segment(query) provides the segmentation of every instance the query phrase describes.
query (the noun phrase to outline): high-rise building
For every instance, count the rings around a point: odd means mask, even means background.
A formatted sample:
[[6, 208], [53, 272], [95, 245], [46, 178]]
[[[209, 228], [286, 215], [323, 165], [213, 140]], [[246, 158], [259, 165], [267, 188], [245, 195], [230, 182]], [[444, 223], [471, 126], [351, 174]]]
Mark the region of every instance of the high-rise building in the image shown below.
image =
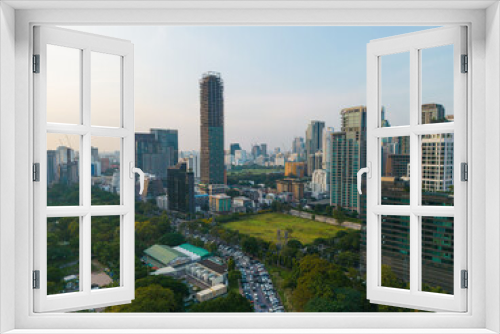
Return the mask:
[[290, 176], [294, 176], [300, 178], [304, 177], [306, 170], [306, 166], [305, 162], [286, 162], [285, 165], [285, 176], [290, 177]]
[[47, 184], [51, 186], [52, 183], [57, 181], [57, 170], [56, 155], [56, 151], [54, 150], [47, 150]]
[[194, 197], [194, 173], [187, 168], [187, 163], [183, 162], [169, 168], [167, 180], [168, 206], [170, 210], [190, 213], [194, 213], [195, 204]]
[[236, 151], [239, 150], [241, 150], [241, 147], [239, 143], [231, 143], [230, 146], [230, 154], [234, 156]]
[[166, 153], [168, 157], [169, 161], [169, 167], [177, 165], [179, 152], [178, 149], [178, 130], [168, 129], [156, 129], [152, 128], [151, 132], [155, 137], [156, 141], [158, 141], [160, 145], [162, 152]]
[[328, 174], [327, 174], [326, 170], [320, 169], [316, 169], [313, 173], [311, 183], [311, 189], [314, 194], [328, 192], [329, 186], [329, 181], [327, 177]]
[[224, 88], [223, 81], [219, 73], [213, 72], [206, 72], [200, 81], [200, 116], [201, 144], [200, 151], [201, 159], [200, 163], [201, 171], [201, 183], [206, 185], [211, 184], [224, 184], [224, 101], [223, 94]]
[[422, 139], [422, 188], [424, 191], [439, 192], [449, 192], [453, 183], [453, 172], [454, 154], [453, 156], [454, 139], [453, 134], [434, 134], [432, 135], [424, 135]]
[[332, 138], [331, 134], [335, 131], [333, 127], [328, 127], [324, 129], [323, 134], [323, 148], [322, 169], [324, 169], [327, 173], [329, 175], [331, 168], [331, 151], [332, 147], [331, 144]]
[[195, 178], [199, 178], [200, 176], [200, 163], [199, 154], [195, 153], [192, 154], [186, 157], [187, 166], [188, 170], [191, 170], [194, 174]]
[[357, 191], [357, 174], [358, 170], [366, 166], [366, 106], [359, 106], [350, 108], [342, 109], [341, 114], [341, 132], [334, 132], [332, 135], [331, 165], [330, 200], [331, 205], [349, 210], [356, 211], [360, 214], [363, 214], [362, 202], [361, 197]]
[[307, 161], [308, 165], [307, 170], [307, 175], [312, 175], [314, 168], [314, 162], [311, 162], [311, 159], [314, 159], [314, 154], [319, 151], [322, 150], [322, 146], [323, 140], [322, 141], [323, 130], [325, 126], [325, 123], [321, 121], [311, 121], [307, 128], [306, 133], [306, 140], [305, 145]]
[[258, 145], [253, 145], [252, 148], [251, 154], [252, 154], [254, 159], [255, 159], [259, 156], [261, 155], [261, 147]]
[[146, 173], [152, 174], [159, 179], [166, 180], [168, 168], [177, 164], [178, 160], [178, 134], [177, 130], [161, 129], [151, 129], [151, 133], [135, 133], [135, 142], [136, 148], [135, 152], [136, 156], [136, 165]]
[[260, 149], [261, 155], [266, 156], [267, 156], [267, 144], [263, 143], [260, 145]]
[[293, 154], [297, 154], [297, 161], [304, 161], [305, 151], [305, 149], [304, 138], [300, 137], [295, 137], [292, 143], [292, 152]]
[[422, 107], [422, 124], [428, 124], [438, 122], [445, 122], [449, 121], [445, 118], [445, 109], [443, 105], [439, 104], [423, 104]]

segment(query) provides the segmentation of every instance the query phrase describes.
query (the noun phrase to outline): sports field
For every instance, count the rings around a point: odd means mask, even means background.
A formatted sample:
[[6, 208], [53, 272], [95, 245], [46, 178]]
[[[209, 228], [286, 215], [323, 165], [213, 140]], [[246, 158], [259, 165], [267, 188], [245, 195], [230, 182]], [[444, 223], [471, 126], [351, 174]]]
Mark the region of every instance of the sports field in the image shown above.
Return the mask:
[[330, 225], [323, 223], [311, 220], [278, 213], [268, 213], [264, 214], [247, 216], [240, 219], [240, 220], [223, 224], [224, 227], [233, 230], [237, 230], [241, 233], [275, 243], [277, 242], [277, 229], [281, 230], [282, 237], [285, 230], [288, 230], [289, 240], [295, 239], [300, 241], [304, 244], [312, 243], [315, 239], [321, 237], [326, 238], [335, 236], [338, 231], [345, 228]]

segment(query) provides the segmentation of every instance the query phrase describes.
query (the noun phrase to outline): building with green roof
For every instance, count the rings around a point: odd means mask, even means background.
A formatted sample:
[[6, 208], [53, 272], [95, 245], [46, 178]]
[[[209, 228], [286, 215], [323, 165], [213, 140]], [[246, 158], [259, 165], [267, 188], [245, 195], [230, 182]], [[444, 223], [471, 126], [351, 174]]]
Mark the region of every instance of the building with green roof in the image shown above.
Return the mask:
[[187, 243], [181, 245], [174, 248], [176, 250], [188, 256], [193, 260], [195, 261], [197, 260], [204, 259], [212, 255], [211, 253], [204, 249]]
[[147, 264], [152, 267], [162, 268], [169, 266], [173, 266], [186, 263], [190, 261], [190, 257], [184, 253], [180, 251], [165, 245], [153, 245], [144, 251], [145, 255], [144, 259]]

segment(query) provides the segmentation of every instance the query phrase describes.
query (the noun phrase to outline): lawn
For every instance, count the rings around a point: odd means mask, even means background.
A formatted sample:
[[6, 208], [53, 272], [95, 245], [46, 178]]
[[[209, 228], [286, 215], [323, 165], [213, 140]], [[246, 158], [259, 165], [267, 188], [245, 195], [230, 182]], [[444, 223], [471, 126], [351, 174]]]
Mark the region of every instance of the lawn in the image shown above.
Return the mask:
[[281, 230], [282, 237], [285, 230], [288, 230], [289, 240], [295, 239], [300, 241], [304, 244], [312, 243], [315, 239], [321, 237], [325, 238], [335, 236], [338, 231], [345, 228], [330, 225], [320, 222], [278, 213], [268, 213], [264, 214], [254, 215], [243, 217], [237, 221], [225, 223], [223, 227], [233, 230], [238, 230], [240, 233], [262, 239], [269, 242], [277, 243], [277, 229]]

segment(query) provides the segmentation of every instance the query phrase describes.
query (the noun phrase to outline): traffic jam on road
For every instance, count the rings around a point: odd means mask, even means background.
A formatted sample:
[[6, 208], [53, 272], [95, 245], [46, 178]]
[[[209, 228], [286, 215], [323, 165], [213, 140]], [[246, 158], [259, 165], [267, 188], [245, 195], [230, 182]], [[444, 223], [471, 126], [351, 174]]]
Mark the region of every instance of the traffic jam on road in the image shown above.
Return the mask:
[[225, 256], [231, 257], [235, 260], [236, 268], [241, 272], [242, 276], [240, 283], [240, 291], [254, 306], [255, 312], [285, 312], [284, 308], [274, 287], [272, 281], [268, 272], [265, 268], [263, 264], [256, 260], [251, 259], [241, 251], [233, 247], [220, 245], [219, 248], [220, 253]]

